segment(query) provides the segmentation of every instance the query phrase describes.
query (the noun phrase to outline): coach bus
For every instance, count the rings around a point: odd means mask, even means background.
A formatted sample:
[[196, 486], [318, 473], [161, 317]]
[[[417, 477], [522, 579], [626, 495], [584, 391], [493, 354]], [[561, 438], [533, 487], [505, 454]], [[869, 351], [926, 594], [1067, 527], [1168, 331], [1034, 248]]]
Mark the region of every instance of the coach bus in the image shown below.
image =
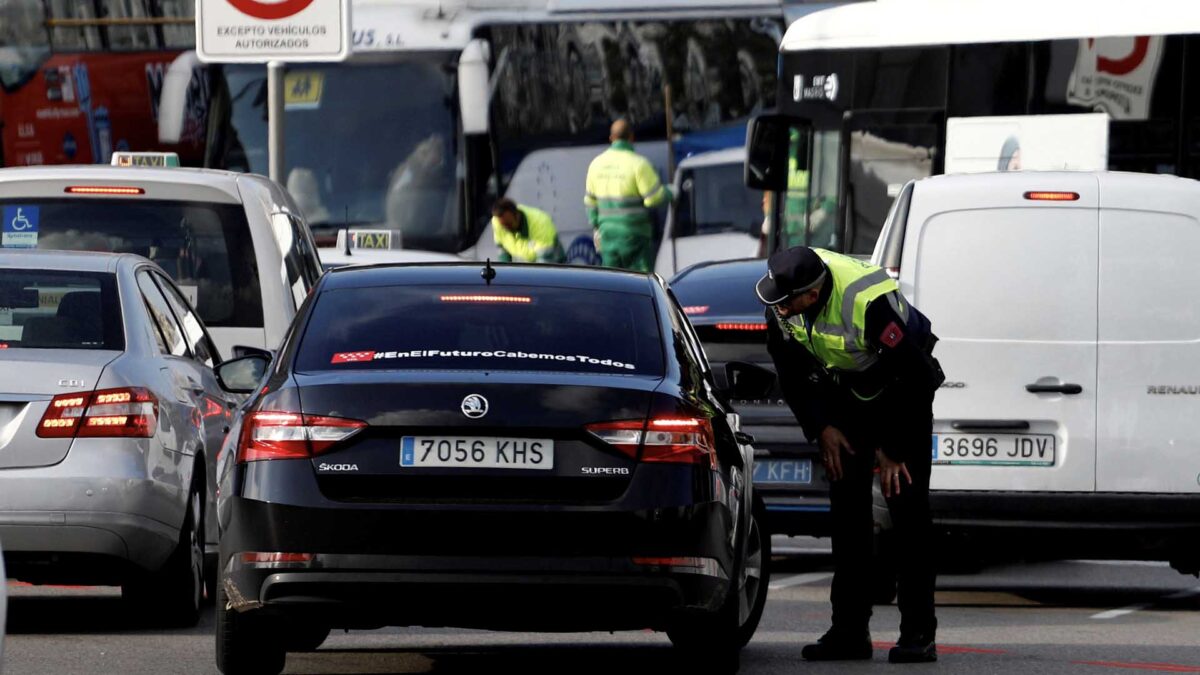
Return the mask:
[[[284, 169], [280, 179], [297, 199], [318, 237], [332, 235], [342, 226], [380, 227], [400, 234], [404, 248], [471, 254], [490, 218], [490, 202], [503, 193], [552, 212], [568, 246], [574, 230], [589, 229], [582, 204], [583, 169], [606, 145], [611, 120], [623, 116], [635, 124], [639, 150], [665, 164], [667, 117], [675, 134], [689, 134], [738, 125], [775, 103], [777, 54], [785, 25], [781, 0], [355, 0], [352, 7], [353, 43], [351, 59], [339, 64], [292, 64], [286, 70]], [[267, 173], [266, 67], [228, 64], [206, 67], [205, 86], [191, 88], [210, 97], [206, 166]], [[664, 84], [673, 92], [670, 110], [665, 109]], [[515, 175], [525, 192], [507, 190]]]
[[0, 166], [76, 163], [108, 163], [114, 150], [173, 150], [187, 163], [198, 163], [203, 160], [204, 116], [193, 111], [175, 143], [163, 147], [156, 132], [159, 96], [165, 71], [181, 52], [194, 46], [194, 0], [5, 0], [0, 7]]
[[870, 254], [891, 205], [909, 180], [942, 173], [1028, 169], [1122, 170], [1200, 177], [1200, 46], [1200, 13], [1171, 0], [1141, 0], [1135, 3], [1084, 0], [983, 2], [952, 0], [909, 0], [856, 3], [809, 14], [790, 25], [781, 47], [778, 111], [755, 120], [750, 138], [748, 184], [780, 193], [771, 246], [807, 244], [859, 254]]

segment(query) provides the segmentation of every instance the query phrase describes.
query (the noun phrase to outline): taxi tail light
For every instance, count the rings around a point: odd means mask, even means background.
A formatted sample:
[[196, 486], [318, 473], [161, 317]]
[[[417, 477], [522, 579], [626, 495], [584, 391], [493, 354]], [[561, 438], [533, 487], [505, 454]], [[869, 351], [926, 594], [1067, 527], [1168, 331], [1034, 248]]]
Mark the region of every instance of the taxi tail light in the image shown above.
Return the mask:
[[715, 439], [710, 419], [698, 417], [657, 417], [646, 421], [632, 420], [592, 424], [586, 427], [589, 432], [630, 457], [649, 463], [672, 463], [716, 465]]
[[306, 415], [289, 412], [261, 411], [248, 414], [245, 419], [239, 440], [237, 459], [238, 463], [263, 460], [305, 458], [321, 454], [336, 444], [349, 438], [367, 426], [364, 421], [333, 417]]
[[51, 401], [39, 422], [36, 435], [43, 438], [106, 437], [122, 437], [145, 438], [152, 437], [157, 427], [157, 399], [148, 389], [137, 387], [99, 390], [89, 393], [56, 395]]
[[64, 192], [71, 194], [98, 195], [122, 195], [126, 196], [135, 195], [141, 195], [145, 193], [144, 189], [139, 187], [125, 186], [70, 186], [65, 188]]
[[768, 325], [764, 322], [722, 322], [715, 325], [718, 331], [765, 331]]

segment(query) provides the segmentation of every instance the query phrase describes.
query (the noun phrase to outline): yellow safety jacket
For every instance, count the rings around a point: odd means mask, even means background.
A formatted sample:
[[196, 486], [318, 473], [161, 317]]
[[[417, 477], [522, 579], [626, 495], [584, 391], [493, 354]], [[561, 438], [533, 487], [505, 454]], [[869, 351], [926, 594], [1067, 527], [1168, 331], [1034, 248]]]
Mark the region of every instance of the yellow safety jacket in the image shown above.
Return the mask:
[[[776, 315], [780, 322], [785, 336], [790, 336], [811, 353], [827, 370], [836, 371], [861, 372], [867, 370], [878, 361], [878, 355], [869, 345], [866, 335], [866, 310], [871, 301], [900, 289], [898, 284], [882, 269], [856, 259], [822, 249], [814, 249], [828, 269], [833, 283], [833, 288], [824, 306], [810, 325], [803, 314], [794, 315], [785, 320]], [[907, 314], [903, 299], [897, 293], [889, 300], [900, 304], [897, 310], [902, 317]]]
[[584, 202], [591, 225], [596, 229], [603, 224], [622, 225], [649, 228], [651, 220], [647, 209], [655, 207], [665, 202], [669, 194], [651, 163], [645, 158], [635, 153], [632, 144], [624, 141], [618, 141], [591, 162], [587, 173]]
[[550, 215], [539, 209], [523, 205], [517, 205], [523, 226], [514, 231], [510, 231], [502, 225], [497, 217], [493, 216], [492, 225], [495, 244], [517, 262], [537, 262], [541, 261], [556, 262], [556, 249], [560, 248], [557, 231]]

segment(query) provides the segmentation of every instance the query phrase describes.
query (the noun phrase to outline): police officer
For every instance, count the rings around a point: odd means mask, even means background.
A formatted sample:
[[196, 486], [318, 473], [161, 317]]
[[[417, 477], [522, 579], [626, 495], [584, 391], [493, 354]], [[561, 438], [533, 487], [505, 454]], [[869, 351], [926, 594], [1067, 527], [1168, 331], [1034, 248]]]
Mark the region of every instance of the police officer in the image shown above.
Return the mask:
[[613, 123], [610, 132], [611, 147], [592, 161], [587, 172], [584, 201], [590, 223], [597, 232], [597, 244], [604, 266], [647, 272], [653, 268], [653, 221], [649, 210], [666, 202], [669, 194], [650, 162], [635, 152], [633, 147], [634, 133], [627, 120], [619, 119]]
[[495, 243], [500, 249], [499, 259], [503, 262], [543, 262], [560, 263], [565, 261], [565, 254], [552, 219], [547, 213], [538, 209], [515, 203], [512, 199], [502, 198], [494, 202], [492, 224]]
[[834, 577], [832, 591], [832, 628], [816, 643], [803, 647], [802, 656], [808, 660], [870, 659], [873, 654], [868, 625], [872, 610], [872, 480], [876, 462], [897, 538], [898, 601], [901, 614], [900, 639], [888, 654], [890, 662], [927, 662], [936, 660], [932, 531], [928, 494], [931, 463], [932, 401], [944, 376], [932, 352], [935, 341], [929, 321], [900, 294], [898, 284], [880, 268], [826, 250], [797, 247], [775, 253], [768, 259], [768, 273], [756, 284], [757, 297], [767, 306], [768, 348], [775, 363], [784, 396], [808, 438], [817, 440], [830, 483]]

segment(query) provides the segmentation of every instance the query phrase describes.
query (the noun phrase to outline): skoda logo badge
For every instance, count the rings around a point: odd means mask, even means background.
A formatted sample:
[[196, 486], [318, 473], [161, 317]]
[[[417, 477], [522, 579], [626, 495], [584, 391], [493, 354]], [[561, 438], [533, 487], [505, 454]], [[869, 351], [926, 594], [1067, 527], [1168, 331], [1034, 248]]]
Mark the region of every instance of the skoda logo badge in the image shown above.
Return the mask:
[[480, 395], [476, 394], [471, 394], [464, 398], [461, 405], [461, 410], [466, 417], [474, 419], [480, 418], [487, 414], [489, 407], [487, 399]]

